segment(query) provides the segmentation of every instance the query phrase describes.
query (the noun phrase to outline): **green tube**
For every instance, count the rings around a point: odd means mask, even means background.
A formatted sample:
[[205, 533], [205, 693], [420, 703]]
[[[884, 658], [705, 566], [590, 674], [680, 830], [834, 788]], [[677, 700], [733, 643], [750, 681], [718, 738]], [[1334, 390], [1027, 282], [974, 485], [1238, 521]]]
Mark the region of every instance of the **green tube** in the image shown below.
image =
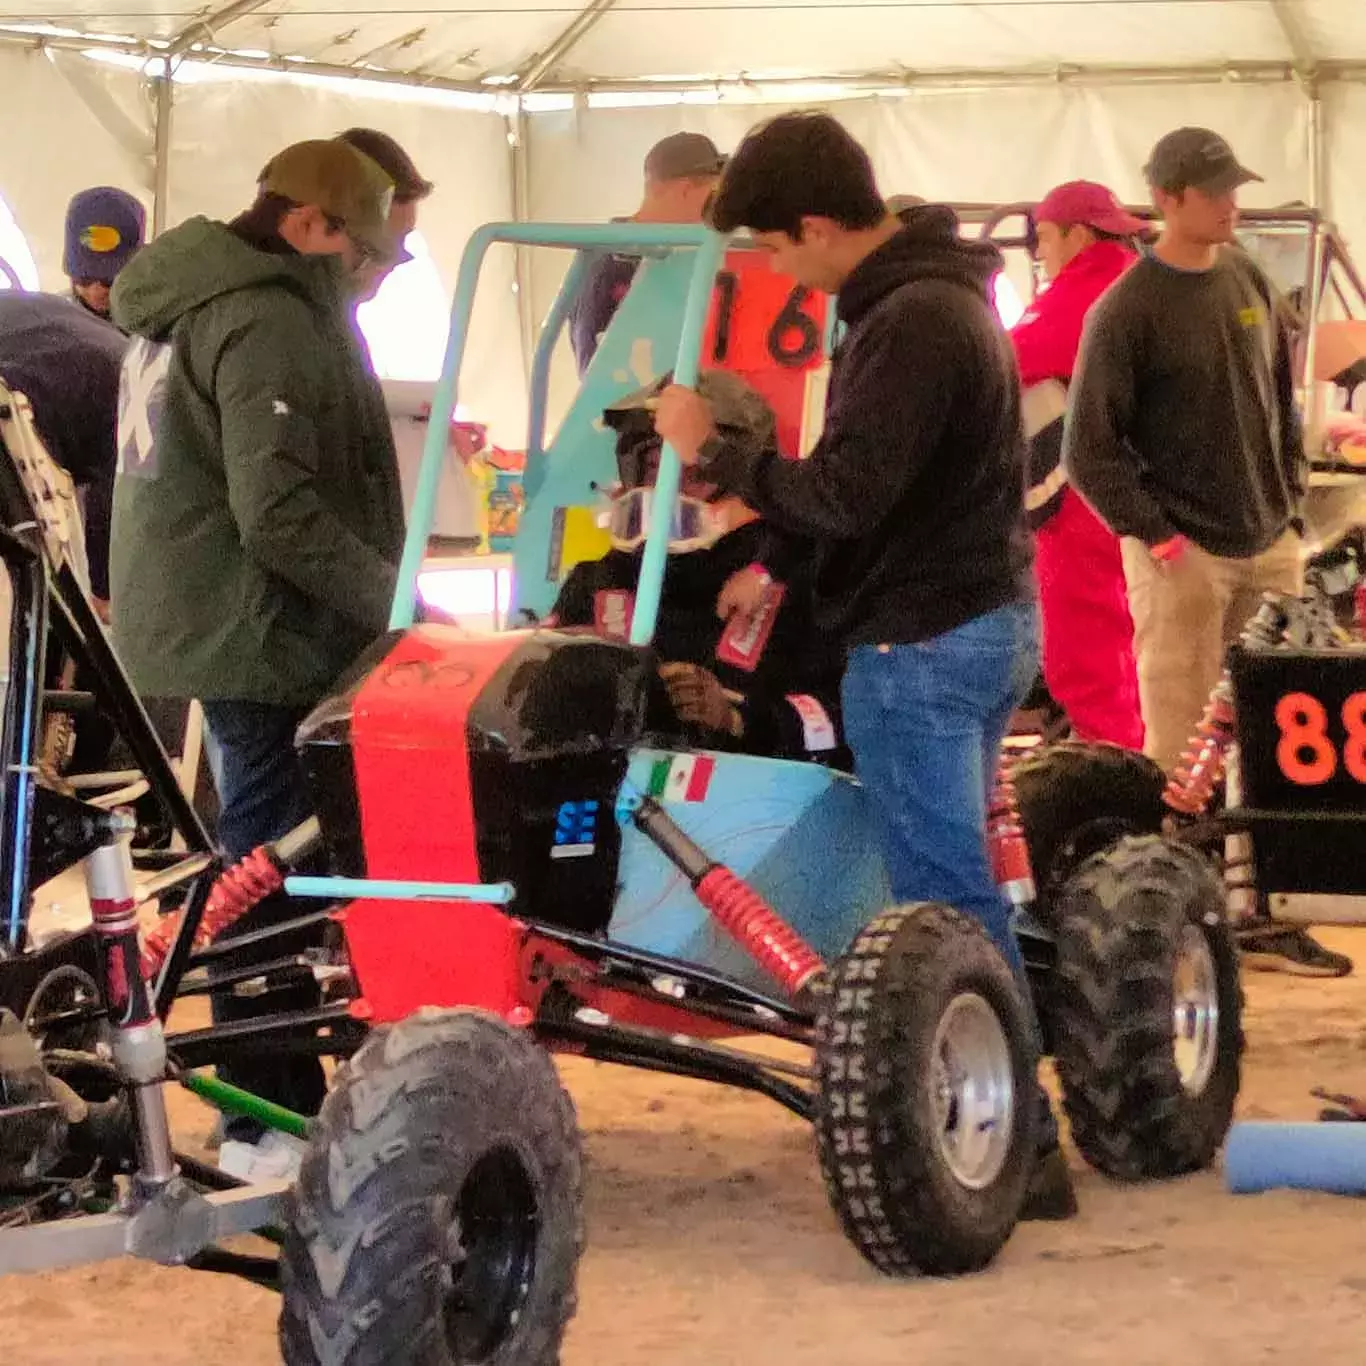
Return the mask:
[[200, 1074], [185, 1074], [180, 1079], [183, 1086], [221, 1111], [253, 1120], [267, 1127], [301, 1139], [308, 1139], [312, 1123], [305, 1117], [247, 1091], [209, 1076]]

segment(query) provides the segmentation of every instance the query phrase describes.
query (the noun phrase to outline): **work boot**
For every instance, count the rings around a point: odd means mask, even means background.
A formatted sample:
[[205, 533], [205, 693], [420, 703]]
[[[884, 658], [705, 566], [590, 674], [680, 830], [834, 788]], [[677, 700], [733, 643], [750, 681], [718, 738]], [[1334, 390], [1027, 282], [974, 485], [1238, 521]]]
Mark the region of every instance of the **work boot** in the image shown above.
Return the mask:
[[1234, 925], [1241, 964], [1252, 970], [1283, 973], [1289, 975], [1320, 978], [1338, 978], [1351, 974], [1354, 965], [1350, 958], [1327, 948], [1300, 926], [1278, 924], [1268, 919], [1259, 918]]
[[1020, 1216], [1023, 1221], [1061, 1221], [1075, 1217], [1078, 1212], [1078, 1204], [1072, 1179], [1062, 1149], [1055, 1141], [1052, 1145], [1039, 1151]]
[[1073, 1218], [1079, 1211], [1072, 1179], [1061, 1146], [1057, 1122], [1047, 1092], [1038, 1084], [1036, 1091], [1036, 1103], [1040, 1108], [1039, 1138], [1035, 1166], [1031, 1175], [1020, 1217], [1026, 1221], [1059, 1221]]

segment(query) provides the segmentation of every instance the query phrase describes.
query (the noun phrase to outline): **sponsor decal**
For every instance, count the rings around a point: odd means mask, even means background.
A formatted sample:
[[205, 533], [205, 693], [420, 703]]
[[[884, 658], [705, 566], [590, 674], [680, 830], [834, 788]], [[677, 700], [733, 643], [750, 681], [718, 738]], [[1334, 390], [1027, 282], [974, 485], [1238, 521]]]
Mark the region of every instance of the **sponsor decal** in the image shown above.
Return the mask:
[[594, 611], [595, 629], [599, 635], [611, 639], [627, 640], [634, 611], [634, 595], [626, 589], [598, 590], [594, 597]]
[[787, 702], [793, 707], [802, 723], [805, 748], [809, 753], [824, 752], [837, 748], [837, 739], [833, 722], [823, 705], [815, 698], [808, 695], [795, 694], [786, 696]]
[[706, 799], [715, 763], [713, 758], [703, 755], [675, 755], [656, 761], [651, 772], [648, 788], [648, 795], [664, 803], [678, 802], [697, 803]]
[[594, 799], [575, 802], [563, 802], [557, 813], [553, 844], [549, 855], [554, 860], [592, 856], [595, 851], [596, 826], [599, 802]]
[[720, 637], [715, 654], [719, 661], [750, 672], [756, 668], [772, 633], [778, 611], [786, 592], [785, 585], [774, 583], [767, 588], [756, 612], [747, 618], [734, 614]]

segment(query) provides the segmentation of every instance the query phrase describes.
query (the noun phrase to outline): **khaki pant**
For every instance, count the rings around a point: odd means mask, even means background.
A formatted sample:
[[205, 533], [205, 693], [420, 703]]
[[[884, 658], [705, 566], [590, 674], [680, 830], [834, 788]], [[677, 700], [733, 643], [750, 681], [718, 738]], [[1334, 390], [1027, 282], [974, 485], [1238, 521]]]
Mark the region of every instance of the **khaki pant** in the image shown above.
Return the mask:
[[1292, 530], [1263, 553], [1245, 560], [1214, 556], [1190, 543], [1175, 563], [1157, 563], [1140, 541], [1126, 538], [1121, 545], [1134, 631], [1141, 708], [1146, 731], [1145, 752], [1171, 773], [1201, 718], [1211, 690], [1220, 676], [1227, 647], [1234, 642], [1267, 591], [1300, 593], [1303, 579], [1303, 542]]

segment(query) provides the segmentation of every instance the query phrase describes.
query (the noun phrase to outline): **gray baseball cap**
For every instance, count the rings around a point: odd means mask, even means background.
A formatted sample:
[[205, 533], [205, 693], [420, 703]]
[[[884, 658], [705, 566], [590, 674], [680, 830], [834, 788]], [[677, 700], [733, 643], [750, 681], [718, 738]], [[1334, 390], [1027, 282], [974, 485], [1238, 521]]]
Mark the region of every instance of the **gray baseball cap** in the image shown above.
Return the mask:
[[655, 144], [645, 156], [644, 173], [647, 179], [667, 181], [695, 177], [719, 175], [727, 160], [708, 137], [699, 133], [681, 132], [667, 137]]
[[1192, 187], [1211, 194], [1222, 194], [1250, 182], [1262, 182], [1262, 177], [1241, 165], [1228, 142], [1212, 130], [1195, 127], [1184, 127], [1167, 134], [1154, 146], [1144, 170], [1148, 185], [1171, 194]]

